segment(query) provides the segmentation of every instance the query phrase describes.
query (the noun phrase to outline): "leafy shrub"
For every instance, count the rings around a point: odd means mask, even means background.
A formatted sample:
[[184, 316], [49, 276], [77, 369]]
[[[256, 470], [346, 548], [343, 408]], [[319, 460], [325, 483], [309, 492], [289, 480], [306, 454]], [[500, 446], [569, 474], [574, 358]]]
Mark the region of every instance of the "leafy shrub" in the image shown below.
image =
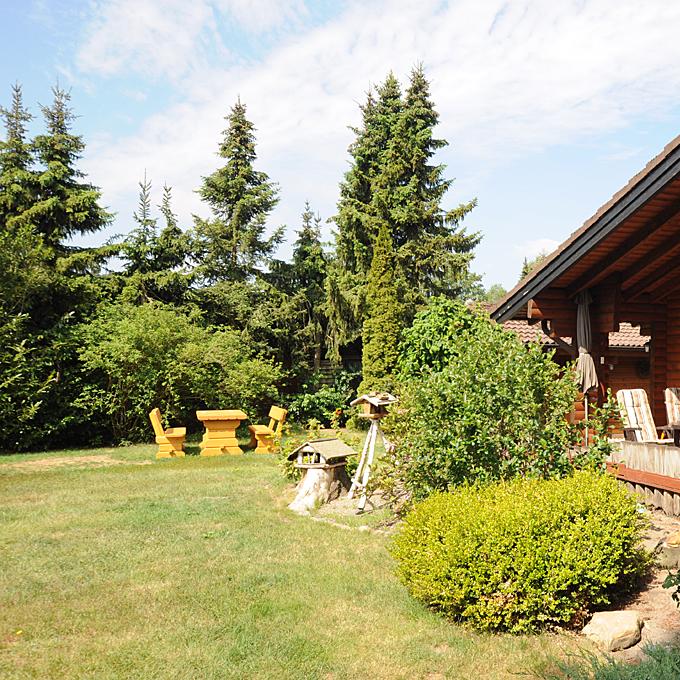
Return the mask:
[[517, 480], [461, 489], [451, 494], [436, 493], [416, 506], [406, 518], [393, 546], [400, 578], [415, 598], [456, 620], [467, 622], [479, 629], [495, 631], [528, 632], [554, 625], [572, 625], [581, 623], [589, 608], [609, 604], [613, 596], [630, 587], [645, 571], [649, 558], [638, 545], [642, 523], [633, 498], [610, 476], [584, 471], [560, 480]]
[[[578, 392], [570, 371], [564, 372], [538, 344], [524, 345], [515, 334], [504, 330], [483, 315], [458, 305], [438, 302], [435, 308], [417, 316], [415, 327], [420, 327], [426, 319], [427, 339], [408, 333], [403, 347], [401, 403], [391, 420], [392, 436], [398, 448], [390, 470], [416, 499], [425, 497], [436, 490], [445, 491], [465, 481], [487, 481], [523, 475], [549, 478], [566, 474], [573, 468], [568, 453], [577, 440], [578, 430], [566, 420]], [[444, 320], [437, 316], [442, 309]]]
[[346, 371], [338, 371], [334, 376], [333, 385], [324, 385], [320, 383], [321, 374], [316, 374], [302, 387], [302, 391], [293, 397], [289, 405], [289, 417], [296, 422], [306, 425], [310, 421], [316, 421], [325, 426], [342, 426], [346, 422], [348, 410], [348, 403], [355, 397], [355, 391], [359, 378], [358, 374]]
[[202, 327], [197, 321], [171, 307], [149, 304], [138, 307], [120, 304], [104, 308], [98, 317], [82, 329], [81, 361], [90, 372], [89, 383], [83, 388], [78, 404], [89, 417], [105, 414], [114, 441], [146, 439], [150, 436], [148, 412], [157, 405], [166, 418], [189, 424], [195, 418], [194, 411], [201, 408], [239, 408], [254, 415], [262, 412], [277, 396], [276, 384], [280, 377], [279, 368], [271, 362], [257, 357], [239, 332], [230, 330], [218, 330]]
[[438, 297], [432, 299], [426, 308], [417, 314], [411, 327], [403, 332], [400, 347], [400, 356], [398, 364], [402, 379], [421, 375], [424, 372], [437, 372], [443, 370], [459, 352], [458, 335], [472, 327], [477, 319], [477, 315], [460, 302], [443, 297]]
[[24, 325], [27, 318], [23, 315], [15, 315], [4, 320], [0, 325], [0, 416], [3, 426], [0, 430], [0, 450], [20, 450], [34, 445], [40, 438], [40, 431], [36, 432], [36, 417], [41, 410], [45, 397], [54, 387], [56, 377], [50, 361], [44, 350], [38, 343], [41, 338], [32, 337], [25, 332]]

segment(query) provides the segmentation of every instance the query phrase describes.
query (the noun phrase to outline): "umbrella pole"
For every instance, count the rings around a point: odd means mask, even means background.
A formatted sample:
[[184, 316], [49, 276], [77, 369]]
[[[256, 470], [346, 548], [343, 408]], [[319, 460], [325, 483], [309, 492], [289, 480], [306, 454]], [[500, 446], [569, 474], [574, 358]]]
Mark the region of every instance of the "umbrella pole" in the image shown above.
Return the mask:
[[585, 419], [586, 423], [585, 432], [585, 448], [588, 449], [589, 447], [589, 437], [588, 416], [589, 404], [588, 399], [588, 395], [586, 391], [584, 394], [584, 399]]

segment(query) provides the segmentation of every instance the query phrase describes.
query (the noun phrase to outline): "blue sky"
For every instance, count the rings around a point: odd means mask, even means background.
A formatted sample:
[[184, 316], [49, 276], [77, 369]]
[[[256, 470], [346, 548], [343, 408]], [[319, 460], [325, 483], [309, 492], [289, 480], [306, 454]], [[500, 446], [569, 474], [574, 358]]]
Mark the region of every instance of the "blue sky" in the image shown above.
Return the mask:
[[[202, 177], [218, 167], [215, 153], [228, 108], [240, 96], [258, 130], [258, 166], [281, 185], [281, 200], [270, 225], [286, 224], [292, 236], [307, 198], [324, 219], [333, 215], [352, 135], [347, 126], [358, 123], [358, 107], [370, 83], [380, 82], [391, 69], [404, 83], [413, 64], [423, 61], [441, 118], [438, 133], [451, 144], [437, 156], [456, 180], [445, 207], [477, 197], [479, 204], [466, 220], [467, 228], [484, 232], [473, 267], [487, 283], [513, 285], [524, 257], [549, 249], [571, 233], [680, 131], [680, 4], [663, 0], [493, 0], [349, 2], [282, 0], [6, 0], [0, 3], [0, 104], [8, 104], [11, 83], [22, 82], [26, 103], [39, 115], [38, 103], [48, 103], [54, 81], [71, 90], [77, 131], [83, 134], [88, 148], [80, 166], [102, 190], [105, 204], [116, 213], [115, 223], [97, 241], [128, 230], [143, 172], [152, 179], [157, 201], [164, 181], [171, 185], [183, 227], [190, 226], [193, 214], [208, 214], [195, 194]], [[279, 256], [287, 257], [290, 246], [283, 245]]]

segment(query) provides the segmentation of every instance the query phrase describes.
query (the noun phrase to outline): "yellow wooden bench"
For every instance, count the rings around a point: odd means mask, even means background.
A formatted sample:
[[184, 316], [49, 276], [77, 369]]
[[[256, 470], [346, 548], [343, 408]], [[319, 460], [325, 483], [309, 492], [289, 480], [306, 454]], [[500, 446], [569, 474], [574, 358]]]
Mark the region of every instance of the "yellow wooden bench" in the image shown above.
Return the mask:
[[253, 425], [249, 426], [251, 437], [250, 446], [253, 447], [257, 446], [254, 453], [274, 453], [278, 450], [278, 446], [282, 433], [282, 428], [286, 418], [288, 411], [282, 408], [276, 406], [272, 406], [268, 414], [270, 419], [268, 425]]
[[180, 427], [163, 429], [161, 419], [161, 413], [159, 409], [155, 408], [148, 414], [156, 436], [154, 441], [160, 446], [155, 458], [166, 458], [181, 457], [185, 456], [183, 446], [186, 434], [186, 427]]

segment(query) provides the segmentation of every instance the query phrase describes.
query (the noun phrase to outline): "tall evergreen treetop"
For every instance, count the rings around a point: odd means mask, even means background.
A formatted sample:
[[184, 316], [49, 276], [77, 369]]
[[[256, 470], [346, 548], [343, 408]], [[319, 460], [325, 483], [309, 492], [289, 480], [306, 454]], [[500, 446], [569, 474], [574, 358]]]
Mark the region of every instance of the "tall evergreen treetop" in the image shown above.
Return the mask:
[[412, 71], [402, 110], [385, 154], [381, 172], [375, 183], [374, 198], [377, 214], [390, 224], [398, 261], [411, 292], [410, 305], [419, 306], [428, 297], [439, 294], [454, 296], [465, 287], [469, 275], [468, 268], [474, 248], [481, 238], [478, 234], [467, 234], [459, 225], [476, 204], [476, 199], [446, 212], [440, 205], [454, 180], [445, 178], [446, 165], [431, 163], [436, 152], [449, 144], [445, 140], [434, 138], [433, 131], [439, 118], [430, 97], [429, 85], [421, 64]]
[[367, 273], [371, 265], [373, 245], [377, 232], [372, 201], [375, 178], [380, 173], [383, 155], [393, 134], [393, 130], [402, 111], [401, 88], [394, 74], [390, 73], [383, 84], [368, 91], [366, 103], [362, 107], [362, 127], [351, 128], [357, 137], [348, 149], [352, 158], [352, 166], [341, 183], [337, 217], [333, 218], [338, 228], [337, 243], [337, 252], [345, 270], [363, 275]]
[[0, 228], [11, 225], [14, 219], [20, 216], [29, 208], [35, 197], [37, 185], [35, 172], [31, 168], [33, 160], [31, 143], [26, 140], [27, 125], [33, 117], [24, 106], [21, 86], [17, 83], [12, 88], [12, 103], [9, 109], [0, 107], [0, 116], [3, 120], [5, 131], [5, 139], [0, 141]]
[[283, 228], [278, 228], [270, 238], [265, 238], [266, 219], [278, 202], [278, 186], [270, 180], [266, 173], [254, 169], [253, 165], [256, 158], [254, 126], [246, 117], [246, 107], [238, 100], [227, 117], [228, 125], [219, 148], [219, 157], [226, 159], [226, 164], [204, 179], [199, 194], [210, 206], [214, 216], [214, 220], [197, 220], [196, 228], [202, 248], [200, 254], [202, 275], [209, 282], [222, 279], [240, 280], [259, 273], [282, 239]]
[[46, 134], [37, 136], [33, 142], [37, 156], [43, 167], [38, 178], [39, 186], [39, 199], [25, 215], [44, 237], [47, 244], [60, 250], [64, 250], [64, 241], [75, 236], [100, 231], [113, 217], [98, 205], [102, 195], [98, 188], [83, 181], [84, 173], [76, 168], [76, 162], [81, 158], [84, 147], [82, 137], [71, 133], [72, 123], [75, 117], [70, 107], [70, 94], [57, 86], [53, 90], [54, 99], [51, 106], [41, 106], [47, 130]]
[[336, 259], [330, 272], [327, 288], [332, 346], [358, 337], [370, 305], [367, 295], [366, 277], [373, 258], [377, 235], [384, 227], [392, 240], [399, 277], [404, 283], [406, 321], [410, 320], [429, 297], [439, 294], [455, 297], [468, 290], [476, 277], [468, 271], [473, 249], [480, 240], [479, 234], [467, 234], [460, 223], [475, 205], [475, 200], [446, 211], [441, 204], [453, 181], [445, 177], [445, 166], [433, 163], [434, 154], [448, 143], [433, 136], [433, 130], [439, 119], [430, 97], [429, 86], [422, 67], [418, 66], [412, 71], [408, 88], [402, 97], [397, 79], [390, 73], [382, 86], [372, 90], [362, 111], [362, 127], [355, 131], [356, 139], [349, 148], [353, 163], [342, 184], [337, 216]]
[[158, 207], [165, 220], [165, 225], [158, 236], [155, 252], [155, 258], [156, 266], [162, 270], [168, 270], [180, 268], [185, 264], [188, 255], [189, 247], [187, 235], [181, 230], [171, 204], [172, 196], [171, 189], [166, 183], [163, 187], [163, 193], [161, 203]]
[[136, 225], [125, 239], [121, 254], [125, 260], [125, 273], [130, 275], [136, 272], [145, 273], [153, 270], [155, 262], [154, 251], [157, 233], [157, 220], [151, 216], [151, 194], [152, 182], [146, 178], [146, 172], [143, 180], [139, 182], [139, 196], [137, 209], [133, 214], [133, 219]]

